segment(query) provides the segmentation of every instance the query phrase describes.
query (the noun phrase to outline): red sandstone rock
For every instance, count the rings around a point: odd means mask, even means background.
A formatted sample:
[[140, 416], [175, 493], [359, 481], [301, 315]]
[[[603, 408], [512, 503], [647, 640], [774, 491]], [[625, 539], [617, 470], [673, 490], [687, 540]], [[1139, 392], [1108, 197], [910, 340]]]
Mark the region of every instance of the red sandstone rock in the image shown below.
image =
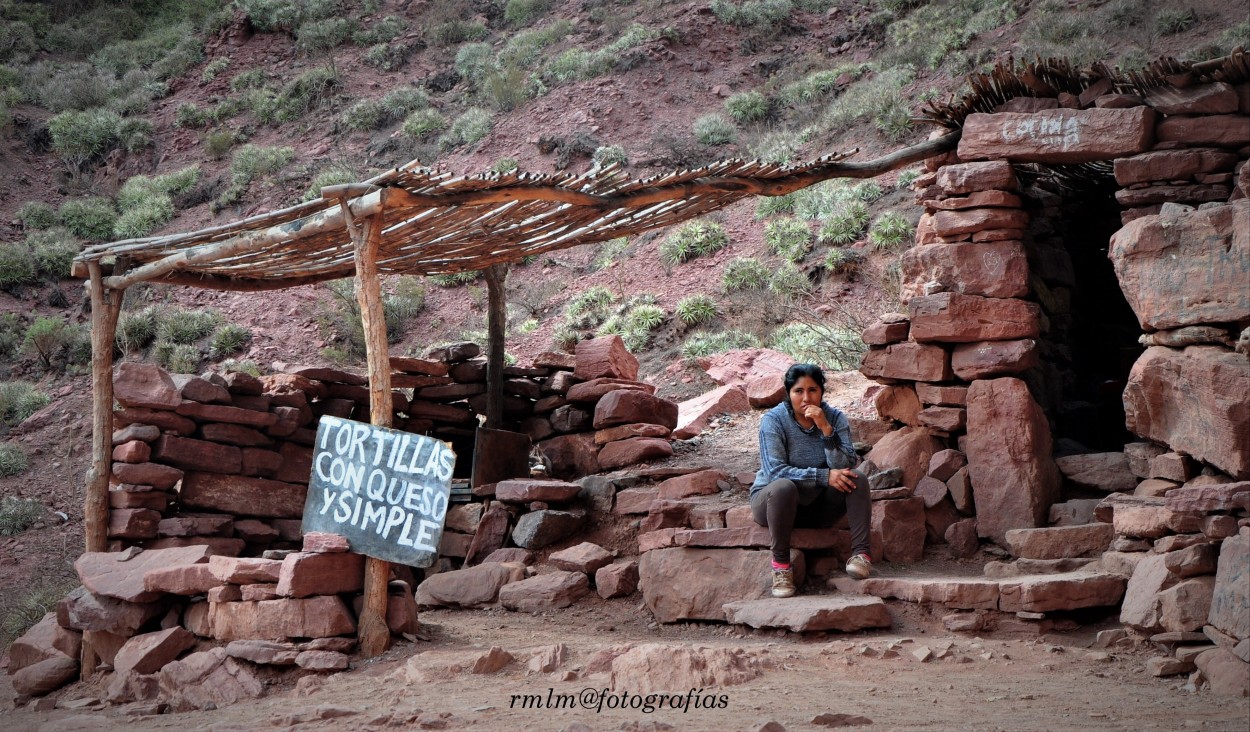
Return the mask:
[[242, 456], [239, 447], [165, 434], [155, 444], [153, 453], [156, 460], [184, 470], [217, 473], [238, 473], [242, 466]]
[[113, 664], [115, 672], [122, 674], [132, 671], [142, 674], [154, 674], [196, 643], [194, 635], [179, 626], [175, 626], [166, 630], [134, 636], [128, 640], [117, 653]]
[[588, 575], [593, 574], [599, 569], [610, 564], [613, 559], [612, 554], [596, 544], [589, 542], [582, 543], [551, 554], [548, 559], [552, 565], [559, 569], [572, 572], [580, 572]]
[[[873, 346], [880, 346], [905, 341], [908, 336], [910, 326], [909, 321], [891, 323], [875, 322], [863, 331], [861, 338], [866, 345]], [[907, 282], [918, 277], [910, 277], [904, 274], [904, 287], [907, 288]], [[904, 261], [917, 249], [913, 248], [904, 253]], [[899, 298], [905, 301], [912, 295], [910, 294]]]
[[1137, 480], [1130, 470], [1129, 461], [1125, 453], [1117, 452], [1108, 452], [1066, 456], [1054, 460], [1057, 466], [1066, 479], [1079, 486], [1109, 493], [1114, 492], [1133, 492], [1137, 485]]
[[161, 520], [161, 514], [155, 510], [143, 508], [117, 509], [110, 511], [107, 533], [109, 538], [138, 539], [146, 539], [155, 538], [158, 534], [158, 527]]
[[876, 443], [866, 458], [882, 469], [898, 467], [903, 470], [902, 484], [913, 489], [927, 473], [929, 464], [934, 453], [943, 449], [941, 442], [926, 428], [906, 427], [888, 434]]
[[126, 484], [147, 485], [162, 490], [172, 488], [177, 482], [183, 478], [183, 471], [170, 467], [149, 462], [136, 464], [126, 463], [113, 463], [111, 473], [116, 482]]
[[77, 660], [59, 653], [51, 657], [16, 671], [10, 678], [14, 691], [21, 695], [30, 696], [42, 696], [62, 687], [78, 677], [79, 665]]
[[1021, 373], [1037, 366], [1040, 360], [1036, 341], [1029, 339], [967, 343], [956, 346], [952, 353], [951, 360], [952, 369], [958, 378], [968, 381]]
[[593, 435], [588, 433], [561, 435], [538, 443], [536, 447], [547, 465], [549, 474], [558, 477], [575, 477], [599, 472], [601, 463], [597, 456], [598, 448], [595, 444]]
[[794, 362], [793, 358], [785, 354], [768, 349], [755, 348], [734, 350], [698, 359], [699, 366], [704, 369], [715, 383], [722, 386], [740, 386], [744, 387], [754, 379], [765, 376], [782, 375]]
[[926, 476], [919, 481], [914, 491], [914, 495], [924, 500], [925, 509], [932, 508], [940, 503], [948, 494], [948, 489], [945, 482], [929, 476]]
[[951, 211], [939, 210], [932, 214], [931, 223], [932, 230], [938, 237], [951, 238], [986, 230], [1009, 229], [1027, 229], [1030, 219], [1028, 213], [1020, 209], [992, 208], [979, 208]]
[[1208, 621], [1215, 628], [1239, 640], [1250, 638], [1250, 532], [1243, 527], [1239, 535], [1225, 539], [1221, 544], [1217, 570]]
[[748, 402], [752, 408], [761, 409], [767, 409], [780, 403], [785, 399], [784, 374], [774, 374], [759, 377], [751, 380], [746, 386]]
[[[1237, 263], [1250, 257], [1250, 199], [1229, 205], [1163, 217], [1144, 217], [1129, 223], [1112, 237], [1110, 254], [1120, 285], [1143, 328], [1151, 330], [1212, 323], [1234, 322], [1250, 318], [1250, 302], [1245, 295], [1246, 285], [1244, 268]], [[1203, 294], [1200, 299], [1193, 296], [1193, 287], [1200, 287]]]
[[586, 574], [580, 572], [558, 571], [508, 584], [499, 590], [499, 603], [507, 609], [528, 612], [557, 609], [567, 607], [589, 591], [589, 582]]
[[1194, 660], [1201, 672], [1208, 680], [1214, 693], [1243, 698], [1250, 695], [1250, 665], [1226, 649], [1222, 648], [1215, 648], [1201, 652]]
[[181, 492], [181, 499], [184, 507], [225, 512], [232, 514], [283, 518], [298, 518], [302, 516], [308, 486], [272, 480], [234, 475], [221, 475], [199, 472], [189, 472], [184, 479]]
[[972, 193], [967, 196], [924, 200], [923, 205], [927, 208], [933, 210], [960, 210], [987, 207], [1021, 208], [1022, 200], [1014, 194], [998, 190], [987, 190]]
[[188, 711], [196, 709], [217, 709], [246, 699], [257, 698], [264, 694], [264, 686], [248, 668], [228, 656], [224, 648], [216, 648], [208, 651], [193, 654], [182, 660], [171, 663], [164, 667], [159, 674], [159, 683], [162, 696], [170, 706], [171, 711]]
[[904, 342], [890, 345], [883, 348], [870, 348], [864, 355], [860, 370], [863, 375], [871, 379], [878, 379], [937, 382], [954, 379], [950, 364], [950, 353], [938, 346], [913, 342]]
[[634, 559], [623, 562], [605, 565], [595, 572], [595, 583], [596, 591], [602, 598], [607, 599], [632, 595], [637, 589], [639, 578], [638, 562]]
[[[765, 598], [771, 589], [770, 551], [764, 550], [699, 549], [673, 547], [644, 552], [639, 562], [639, 584], [646, 604], [658, 622], [669, 623], [684, 619], [724, 621], [723, 605], [730, 601]], [[802, 552], [792, 552], [792, 558], [796, 579], [804, 576], [803, 566], [798, 563]]]
[[1121, 109], [1100, 108], [1083, 110], [1066, 109], [1044, 110], [1030, 114], [1010, 113], [992, 114], [973, 113], [965, 119], [957, 154], [963, 160], [1005, 160], [1015, 162], [1078, 163], [1112, 159], [1144, 152], [1151, 148], [1155, 137], [1155, 112], [1146, 106]]
[[1006, 541], [1013, 556], [1034, 559], [1056, 559], [1099, 555], [1108, 549], [1115, 536], [1113, 527], [1102, 522], [1076, 526], [1015, 529], [1006, 532]]
[[1148, 91], [1145, 98], [1147, 104], [1163, 115], [1206, 114], [1226, 114], [1238, 112], [1238, 96], [1233, 87], [1225, 82], [1206, 83], [1183, 88], [1167, 85]]
[[134, 603], [146, 603], [158, 599], [161, 593], [145, 590], [144, 578], [147, 571], [208, 562], [210, 551], [206, 546], [153, 550], [129, 550], [125, 552], [88, 552], [80, 555], [74, 564], [75, 570], [84, 586], [94, 594]]
[[320, 650], [310, 650], [297, 653], [295, 664], [301, 668], [312, 671], [330, 671], [347, 669], [349, 665], [349, 659], [347, 655], [339, 652]]
[[474, 567], [439, 573], [426, 578], [417, 588], [416, 603], [421, 606], [478, 607], [496, 602], [500, 588], [509, 583], [519, 581], [525, 577], [524, 565], [520, 563], [491, 561]]
[[922, 408], [914, 388], [908, 384], [898, 386], [887, 386], [878, 391], [874, 399], [874, 405], [881, 420], [885, 421], [896, 420], [910, 426], [918, 426], [918, 415]]
[[[688, 439], [701, 433], [710, 423], [715, 416], [722, 414], [733, 414], [751, 411], [751, 406], [745, 390], [738, 386], [722, 386], [698, 397], [681, 402], [678, 406], [678, 414], [673, 433], [673, 439]], [[595, 416], [598, 420], [598, 408]]]
[[956, 472], [967, 464], [967, 458], [963, 453], [952, 449], [937, 451], [931, 458], [928, 467], [928, 476], [944, 482], [950, 479]]
[[177, 414], [206, 422], [217, 422], [246, 425], [256, 427], [268, 427], [277, 422], [277, 416], [270, 412], [264, 412], [230, 406], [202, 404], [197, 402], [184, 401], [179, 404], [175, 410]]
[[1167, 444], [1196, 458], [1212, 464], [1241, 480], [1250, 478], [1250, 402], [1227, 395], [1250, 394], [1250, 364], [1244, 356], [1215, 346], [1189, 346], [1182, 351], [1161, 347], [1149, 347], [1133, 366], [1124, 394], [1127, 428], [1138, 435]]
[[[1026, 296], [1029, 291], [1028, 278], [1029, 270], [1023, 245], [1020, 241], [1000, 241], [982, 244], [966, 243], [946, 244], [938, 243], [910, 248], [902, 255], [902, 290], [899, 298], [904, 302], [933, 292], [929, 288], [935, 283], [942, 291], [1001, 298]], [[894, 340], [902, 340], [908, 336], [908, 324], [901, 324], [902, 335]]]
[[493, 674], [503, 669], [515, 660], [513, 656], [496, 645], [487, 651], [474, 650], [468, 651], [427, 651], [412, 657], [405, 665], [404, 672], [409, 682], [413, 684], [427, 684], [444, 681], [463, 673], [480, 674]]
[[212, 637], [224, 641], [247, 639], [274, 640], [285, 640], [289, 638], [322, 638], [354, 633], [356, 625], [348, 608], [337, 595], [319, 595], [301, 599], [294, 598], [254, 602], [232, 602], [210, 603], [210, 624]]
[[1168, 493], [1166, 504], [1168, 508], [1174, 511], [1210, 512], [1217, 511], [1235, 511], [1250, 512], [1250, 481], [1210, 485], [1186, 486]]
[[966, 343], [980, 341], [993, 341], [1038, 337], [1040, 308], [1034, 303], [1016, 299], [985, 298], [978, 296], [942, 293], [935, 295], [913, 298], [909, 304], [911, 315], [911, 337], [920, 342], [949, 342]]
[[336, 534], [321, 532], [310, 532], [303, 535], [302, 540], [302, 551], [308, 553], [335, 553], [348, 552], [350, 548], [350, 543], [346, 537]]
[[112, 460], [125, 463], [143, 463], [148, 461], [151, 456], [151, 448], [147, 443], [137, 440], [133, 440], [117, 446], [112, 451]]
[[919, 383], [914, 386], [922, 404], [928, 405], [951, 406], [966, 406], [967, 400], [967, 386], [940, 386], [931, 384]]
[[609, 443], [603, 447], [598, 456], [599, 466], [604, 470], [612, 470], [659, 458], [667, 457], [673, 455], [673, 448], [669, 440], [653, 438], [630, 438]]
[[595, 445], [604, 445], [608, 443], [633, 437], [650, 437], [665, 438], [671, 434], [671, 429], [660, 425], [640, 423], [621, 425], [596, 431], [594, 435]]
[[554, 480], [524, 479], [511, 479], [498, 482], [496, 486], [496, 498], [501, 501], [513, 503], [528, 503], [534, 501], [540, 501], [552, 503], [563, 503], [575, 498], [581, 489], [580, 485]]
[[1156, 132], [1159, 142], [1181, 142], [1189, 146], [1211, 146], [1236, 149], [1250, 144], [1250, 118], [1243, 115], [1225, 114], [1227, 115], [1170, 116], [1160, 121], [1156, 127]]
[[180, 404], [182, 399], [177, 388], [167, 372], [155, 365], [132, 362], [123, 362], [113, 373], [114, 399], [124, 407], [130, 408], [134, 407], [161, 410], [172, 410]]
[[702, 470], [702, 471], [674, 477], [664, 481], [658, 486], [658, 497], [662, 499], [677, 500], [691, 496], [704, 495], [716, 495], [719, 491], [718, 482], [727, 481], [729, 476], [721, 470]]
[[215, 556], [209, 558], [208, 564], [212, 573], [220, 582], [237, 585], [259, 583], [274, 583], [278, 581], [283, 562], [277, 559], [247, 558]]
[[288, 554], [282, 561], [277, 583], [277, 593], [282, 596], [300, 598], [312, 596], [356, 592], [362, 590], [364, 573], [364, 555], [349, 553], [301, 553]]
[[945, 532], [944, 538], [953, 556], [960, 558], [967, 558], [975, 555], [979, 548], [978, 536], [974, 519], [964, 519], [950, 525]]
[[802, 596], [779, 602], [772, 598], [727, 603], [724, 607], [727, 622], [758, 628], [785, 628], [793, 632], [839, 631], [851, 632], [868, 628], [888, 628], [891, 624], [890, 614], [881, 598], [850, 595], [840, 596]]
[[[873, 541], [873, 557], [879, 556], [886, 561], [894, 563], [910, 563], [922, 560], [926, 534], [924, 500], [918, 497], [904, 499], [876, 501], [872, 502], [872, 516], [871, 537]], [[881, 551], [876, 551], [879, 544]]]
[[576, 364], [574, 375], [585, 380], [606, 377], [636, 381], [638, 373], [638, 361], [626, 348], [621, 338], [615, 335], [610, 335], [587, 340], [579, 341], [576, 347]]
[[9, 662], [8, 671], [11, 675], [22, 669], [61, 654], [71, 658], [78, 658], [81, 650], [81, 633], [61, 627], [57, 622], [56, 613], [50, 612], [45, 614], [41, 621], [30, 628], [21, 636], [12, 642], [8, 649]]
[[638, 391], [616, 391], [606, 394], [595, 406], [594, 429], [601, 429], [622, 424], [641, 423], [657, 424], [671, 428], [677, 427], [679, 410], [678, 405], [668, 400]]
[[654, 395], [655, 387], [647, 383], [624, 379], [601, 377], [570, 386], [565, 395], [570, 402], [583, 402], [592, 403], [596, 402], [609, 392], [623, 389], [628, 390], [640, 391]]
[[931, 406], [925, 408], [918, 413], [917, 420], [920, 425], [942, 432], [951, 433], [962, 430], [966, 422], [966, 410], [962, 408]]
[[61, 627], [83, 631], [103, 631], [125, 637], [131, 636], [143, 625], [164, 612], [162, 607], [155, 603], [134, 603], [92, 593], [85, 586], [76, 589], [57, 603], [57, 622]]
[[1139, 183], [1148, 183], [1156, 181], [1184, 180], [1200, 174], [1232, 171], [1237, 160], [1236, 153], [1210, 148], [1156, 151], [1126, 158], [1117, 159], [1114, 164], [1114, 172], [1117, 183], [1125, 187]]
[[[611, 675], [607, 685], [615, 689], [637, 689], [640, 694], [651, 694], [674, 688], [716, 688], [744, 683], [760, 676], [762, 664], [742, 648], [693, 648], [684, 646], [650, 643], [632, 647], [611, 661]], [[717, 622], [724, 622], [723, 611]]]
[[1000, 190], [1007, 191], [1016, 190], [1018, 183], [1013, 169], [1010, 164], [1004, 160], [994, 160], [989, 162], [971, 163], [944, 166], [937, 171], [937, 184], [946, 195], [961, 195], [990, 190]]
[[1036, 527], [1045, 524], [1050, 506], [1059, 496], [1061, 476], [1051, 457], [1051, 438], [1049, 424], [1041, 409], [1033, 400], [1024, 382], [1013, 377], [973, 382], [968, 393], [968, 435], [966, 450], [978, 517], [977, 524], [980, 535], [1002, 543], [1008, 529]]
[[1112, 607], [1119, 603], [1125, 592], [1125, 580], [1115, 575], [1075, 572], [1063, 574], [1031, 576], [1000, 580], [999, 610], [1005, 612], [1049, 612], [1057, 610], [1071, 610], [1089, 607]]
[[616, 495], [613, 509], [613, 513], [620, 515], [639, 514], [647, 513], [651, 504], [658, 498], [658, 489], [650, 488], [631, 488], [619, 491]]
[[189, 596], [204, 594], [210, 589], [221, 584], [207, 563], [150, 569], [143, 577], [145, 590], [152, 592]]

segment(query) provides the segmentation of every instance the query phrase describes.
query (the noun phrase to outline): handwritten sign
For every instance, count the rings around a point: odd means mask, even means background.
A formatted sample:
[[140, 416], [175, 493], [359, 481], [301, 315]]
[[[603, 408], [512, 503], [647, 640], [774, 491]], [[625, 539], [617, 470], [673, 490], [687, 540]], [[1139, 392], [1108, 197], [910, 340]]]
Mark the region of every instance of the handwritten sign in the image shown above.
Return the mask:
[[437, 556], [450, 494], [450, 482], [457, 457], [447, 444], [437, 439], [325, 415], [319, 422], [314, 449], [312, 469], [302, 523], [303, 532], [329, 532], [347, 537], [353, 551], [382, 560], [420, 567], [432, 566]]

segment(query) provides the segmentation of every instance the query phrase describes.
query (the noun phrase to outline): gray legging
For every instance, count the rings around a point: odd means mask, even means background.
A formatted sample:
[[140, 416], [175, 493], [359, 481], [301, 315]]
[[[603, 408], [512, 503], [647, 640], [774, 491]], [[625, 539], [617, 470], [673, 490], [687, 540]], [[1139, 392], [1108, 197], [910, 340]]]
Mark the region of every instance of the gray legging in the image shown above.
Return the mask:
[[834, 526], [844, 514], [848, 516], [851, 534], [852, 554], [870, 552], [869, 530], [871, 518], [871, 496], [867, 478], [857, 471], [853, 471], [856, 487], [851, 493], [844, 493], [826, 485], [811, 502], [799, 509], [799, 488], [790, 479], [778, 479], [761, 488], [751, 497], [750, 504], [755, 523], [769, 528], [772, 541], [771, 549], [774, 561], [781, 564], [789, 564], [791, 535], [793, 528], [828, 528]]

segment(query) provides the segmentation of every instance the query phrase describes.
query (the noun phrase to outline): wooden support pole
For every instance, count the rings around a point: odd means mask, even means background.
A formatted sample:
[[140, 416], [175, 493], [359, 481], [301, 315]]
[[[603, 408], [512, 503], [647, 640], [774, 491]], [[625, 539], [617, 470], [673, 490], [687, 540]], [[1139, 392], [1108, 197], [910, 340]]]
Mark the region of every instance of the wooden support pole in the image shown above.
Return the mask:
[[[370, 391], [370, 408], [371, 424], [390, 428], [392, 420], [392, 398], [386, 327], [376, 260], [383, 227], [381, 213], [366, 218], [362, 226], [358, 226], [346, 200], [340, 199], [343, 216], [354, 243], [356, 264], [355, 293], [360, 310], [365, 337]], [[379, 655], [390, 646], [390, 633], [386, 618], [388, 603], [387, 588], [390, 572], [390, 563], [366, 556], [363, 605], [358, 631], [361, 650], [367, 658]]]
[[[109, 483], [112, 459], [113, 403], [113, 352], [116, 328], [123, 296], [123, 291], [105, 289], [100, 263], [90, 261], [89, 266], [92, 329], [91, 333], [92, 355], [92, 462], [87, 474], [84, 492], [85, 552], [102, 552], [107, 550], [109, 515]], [[89, 638], [85, 635], [80, 660], [83, 679], [89, 678], [94, 672], [99, 658]]]
[[506, 308], [505, 282], [508, 271], [507, 264], [494, 264], [484, 270], [488, 294], [487, 396], [487, 411], [485, 427], [492, 429], [503, 429], [503, 379], [505, 340]]

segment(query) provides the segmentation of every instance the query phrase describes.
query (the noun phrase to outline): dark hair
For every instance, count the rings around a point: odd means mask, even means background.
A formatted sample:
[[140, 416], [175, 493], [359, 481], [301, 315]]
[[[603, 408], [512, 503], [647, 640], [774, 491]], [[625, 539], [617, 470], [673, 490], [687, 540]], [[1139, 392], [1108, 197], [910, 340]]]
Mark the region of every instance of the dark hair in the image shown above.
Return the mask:
[[793, 364], [786, 372], [784, 378], [784, 384], [787, 394], [801, 377], [809, 377], [813, 379], [823, 392], [825, 388], [825, 377], [822, 369], [814, 364], [807, 363], [803, 364]]

